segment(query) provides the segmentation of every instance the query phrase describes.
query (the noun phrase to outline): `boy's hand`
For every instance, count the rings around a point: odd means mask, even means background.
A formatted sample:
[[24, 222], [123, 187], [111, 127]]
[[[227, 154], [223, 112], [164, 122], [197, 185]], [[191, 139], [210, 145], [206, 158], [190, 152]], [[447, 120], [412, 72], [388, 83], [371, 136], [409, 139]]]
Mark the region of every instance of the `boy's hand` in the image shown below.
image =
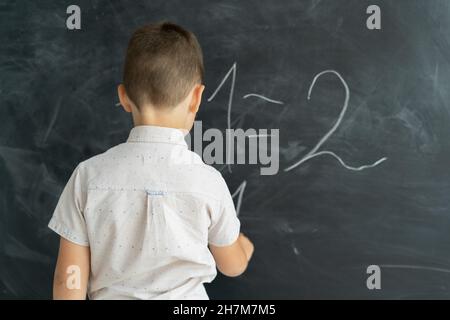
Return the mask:
[[254, 247], [251, 241], [245, 236], [241, 233], [234, 243], [230, 245], [221, 247], [212, 245], [209, 246], [212, 254], [215, 260], [217, 267], [221, 273], [227, 276], [234, 277], [241, 275], [246, 269], [249, 261], [254, 251]]
[[239, 242], [246, 255], [248, 261], [250, 260], [253, 254], [254, 250], [254, 246], [252, 242], [242, 233], [240, 233], [239, 240]]

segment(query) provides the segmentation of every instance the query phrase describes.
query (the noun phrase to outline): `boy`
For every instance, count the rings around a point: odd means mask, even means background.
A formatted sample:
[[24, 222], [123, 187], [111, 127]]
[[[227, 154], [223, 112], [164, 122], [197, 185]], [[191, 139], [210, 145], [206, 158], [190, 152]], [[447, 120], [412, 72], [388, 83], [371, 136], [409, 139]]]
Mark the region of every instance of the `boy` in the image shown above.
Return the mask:
[[50, 223], [49, 227], [61, 236], [59, 253], [54, 278], [53, 294], [55, 299], [85, 299], [87, 293], [90, 299], [209, 299], [202, 283], [212, 281], [216, 275], [216, 267], [225, 275], [233, 277], [243, 274], [254, 250], [253, 245], [246, 237], [239, 233], [240, 225], [229, 190], [219, 172], [203, 163], [199, 156], [188, 150], [184, 137], [191, 128], [200, 104], [203, 90], [203, 60], [200, 46], [192, 33], [172, 23], [161, 23], [142, 27], [135, 32], [129, 42], [125, 62], [123, 83], [118, 88], [120, 102], [125, 111], [131, 113], [135, 127], [131, 130], [127, 142], [118, 145], [101, 154], [80, 163], [74, 171], [60, 198]]

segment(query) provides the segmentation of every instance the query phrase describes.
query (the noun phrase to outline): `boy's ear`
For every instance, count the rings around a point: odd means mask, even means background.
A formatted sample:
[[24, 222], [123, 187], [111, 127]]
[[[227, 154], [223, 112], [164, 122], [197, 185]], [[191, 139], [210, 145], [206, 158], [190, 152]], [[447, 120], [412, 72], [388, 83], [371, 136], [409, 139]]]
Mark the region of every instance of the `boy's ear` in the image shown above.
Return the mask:
[[118, 87], [118, 94], [120, 103], [123, 108], [126, 112], [132, 112], [132, 107], [129, 99], [126, 92], [125, 88], [123, 84], [120, 84]]
[[199, 109], [199, 107], [201, 103], [202, 95], [205, 88], [206, 87], [202, 84], [197, 84], [194, 88], [190, 107], [190, 111], [194, 113], [197, 113]]

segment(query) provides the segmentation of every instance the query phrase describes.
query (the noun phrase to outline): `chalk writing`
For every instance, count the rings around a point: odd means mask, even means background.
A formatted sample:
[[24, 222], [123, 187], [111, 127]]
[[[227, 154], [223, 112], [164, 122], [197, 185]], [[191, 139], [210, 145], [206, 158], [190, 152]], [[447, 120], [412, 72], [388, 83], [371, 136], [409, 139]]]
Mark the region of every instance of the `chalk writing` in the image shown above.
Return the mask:
[[343, 84], [345, 91], [345, 100], [342, 107], [341, 111], [337, 120], [332, 127], [319, 141], [303, 158], [292, 165], [284, 169], [284, 171], [289, 171], [300, 165], [305, 162], [315, 157], [323, 155], [329, 155], [337, 159], [341, 165], [350, 170], [359, 171], [370, 168], [373, 168], [388, 159], [385, 157], [383, 157], [371, 164], [355, 167], [348, 165], [337, 155], [334, 152], [326, 150], [317, 152], [320, 147], [325, 143], [336, 130], [341, 123], [344, 117], [348, 107], [350, 95], [350, 91], [348, 85], [342, 77], [337, 71], [333, 70], [326, 70], [317, 74], [314, 78], [309, 88], [308, 93], [307, 99], [310, 100], [312, 91], [316, 82], [320, 76], [329, 73], [335, 74]]

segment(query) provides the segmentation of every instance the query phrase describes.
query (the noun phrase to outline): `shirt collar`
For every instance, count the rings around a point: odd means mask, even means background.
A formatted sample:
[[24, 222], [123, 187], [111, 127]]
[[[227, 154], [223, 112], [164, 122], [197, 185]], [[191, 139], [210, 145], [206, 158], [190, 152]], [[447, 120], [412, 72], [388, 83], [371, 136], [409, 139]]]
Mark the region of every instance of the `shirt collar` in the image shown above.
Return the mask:
[[186, 142], [184, 139], [185, 135], [181, 129], [172, 128], [146, 125], [140, 125], [142, 126], [137, 126], [131, 129], [127, 142], [140, 142], [149, 143], [153, 142], [166, 143], [176, 144], [180, 145], [187, 146]]

